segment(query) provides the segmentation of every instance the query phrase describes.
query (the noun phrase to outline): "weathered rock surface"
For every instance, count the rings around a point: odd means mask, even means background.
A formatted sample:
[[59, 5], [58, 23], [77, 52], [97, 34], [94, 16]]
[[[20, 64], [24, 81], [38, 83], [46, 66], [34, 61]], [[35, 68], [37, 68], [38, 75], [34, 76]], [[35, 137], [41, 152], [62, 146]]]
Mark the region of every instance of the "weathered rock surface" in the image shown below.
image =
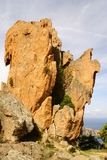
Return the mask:
[[34, 120], [39, 128], [44, 129], [49, 127], [51, 123], [52, 119], [52, 108], [49, 106], [52, 106], [52, 97], [47, 97], [43, 103], [42, 104], [40, 108], [36, 111], [34, 116]]
[[0, 160], [17, 160], [15, 159], [20, 160], [42, 160], [43, 158], [43, 145], [41, 145], [35, 142], [22, 142], [20, 143], [0, 143]]
[[18, 160], [97, 160], [95, 159], [101, 160], [105, 160], [105, 157], [107, 154], [106, 152], [105, 155], [103, 151], [102, 155], [100, 159], [99, 153], [94, 155], [89, 153], [90, 154], [82, 153], [82, 155], [79, 151], [79, 150], [72, 151], [67, 151], [65, 146], [61, 147], [59, 143], [58, 144], [57, 148], [51, 144], [47, 143], [48, 144], [43, 144], [39, 142], [22, 142], [20, 143], [0, 143], [0, 160], [13, 160], [17, 159]]
[[17, 158], [17, 160], [32, 160], [32, 157], [31, 156], [23, 155], [23, 153], [19, 152], [16, 150], [10, 150], [5, 157], [2, 158], [2, 160], [16, 160], [16, 156]]
[[63, 109], [59, 109], [55, 114], [53, 118], [53, 122], [50, 126], [49, 130], [48, 131], [50, 136], [53, 135], [55, 137], [60, 136], [58, 137], [63, 137], [63, 138], [68, 136], [69, 132], [70, 134], [71, 127], [73, 123], [74, 115], [74, 110], [68, 106], [64, 106], [64, 107]]
[[[10, 68], [7, 85], [10, 92], [22, 102], [32, 113], [35, 122], [40, 129], [48, 129], [48, 133], [54, 137], [58, 136], [64, 138], [71, 140], [77, 139], [80, 134], [83, 124], [84, 108], [87, 102], [89, 105], [92, 94], [95, 81], [96, 73], [99, 72], [100, 68], [99, 62], [96, 60], [92, 60], [92, 49], [89, 49], [83, 53], [83, 55], [78, 60], [73, 60], [73, 56], [69, 52], [61, 51], [61, 42], [57, 35], [57, 33], [53, 27], [51, 21], [48, 19], [44, 19], [39, 22], [31, 22], [17, 21], [9, 30], [6, 36], [5, 51], [5, 61], [6, 65], [10, 64]], [[69, 108], [67, 100], [70, 99], [74, 107], [75, 108]], [[67, 96], [69, 97], [64, 101], [65, 105], [62, 109], [61, 103]], [[54, 106], [59, 104], [58, 108]]]
[[[90, 98], [91, 98], [93, 92], [93, 88], [94, 86], [96, 73], [99, 72], [100, 68], [100, 65], [98, 61], [97, 60], [93, 60], [91, 59], [92, 55], [92, 49], [88, 49], [88, 50], [84, 52], [84, 53], [80, 58], [75, 61], [72, 61], [68, 67], [65, 70], [64, 77], [65, 75], [65, 90], [67, 94], [71, 97], [73, 102], [75, 106], [75, 111], [77, 111], [84, 106], [85, 106], [85, 104], [90, 102]], [[70, 76], [72, 79], [69, 81], [68, 77]]]
[[64, 69], [64, 73], [65, 79], [64, 78], [65, 84], [65, 93], [71, 97], [72, 103], [73, 103], [75, 107], [74, 106], [75, 115], [73, 121], [74, 122], [72, 125], [71, 134], [69, 135], [71, 139], [75, 139], [76, 138], [80, 135], [81, 129], [82, 125], [83, 127], [83, 122], [84, 108], [86, 104], [86, 103], [90, 103], [90, 100], [92, 96], [94, 84], [95, 82], [96, 73], [99, 72], [100, 68], [100, 65], [98, 61], [96, 60], [92, 60], [92, 49], [88, 49], [88, 50], [84, 52], [84, 53], [80, 58], [75, 61], [72, 61], [68, 67], [66, 67], [65, 71]]
[[73, 55], [69, 52], [71, 51], [63, 52], [63, 50], [61, 56], [62, 54], [62, 66], [65, 67], [72, 61], [73, 61]]
[[[52, 28], [52, 25], [50, 20], [48, 19], [44, 19], [39, 22], [31, 22], [17, 21], [9, 30], [6, 36], [5, 51], [5, 63], [6, 65], [10, 64], [10, 68], [7, 85], [12, 94], [13, 94], [20, 100], [21, 100], [24, 105], [28, 107], [31, 112], [35, 115], [36, 110], [39, 109], [43, 102], [47, 97], [51, 95], [53, 87], [54, 87], [56, 78], [57, 71], [56, 67], [56, 63], [54, 59], [54, 55], [55, 49], [56, 49], [60, 48], [61, 44], [61, 43], [54, 28]], [[49, 107], [52, 108], [52, 106]]]
[[16, 100], [12, 94], [5, 92], [0, 91], [0, 114], [1, 128], [1, 132], [3, 132], [3, 140], [14, 141], [20, 140], [20, 138], [29, 133], [33, 130], [34, 126], [32, 116], [30, 112], [17, 100]]
[[87, 128], [83, 127], [82, 129], [81, 136], [86, 136], [87, 137], [91, 136], [98, 137], [99, 136], [100, 138], [99, 130], [95, 130], [90, 128]]
[[92, 49], [88, 49], [90, 50], [85, 51], [83, 55], [78, 59], [75, 61], [70, 61], [70, 62], [64, 69], [64, 81], [65, 95], [67, 95], [70, 97], [73, 104], [74, 108], [72, 108], [65, 106], [64, 106], [62, 110], [60, 106], [56, 111], [56, 108], [53, 107], [53, 114], [54, 112], [53, 122], [50, 126], [49, 130], [49, 135], [55, 137], [60, 136], [58, 137], [68, 138], [69, 140], [73, 140], [77, 138], [80, 134], [83, 125], [83, 121], [84, 109], [86, 103], [90, 103], [90, 100], [92, 96], [96, 73], [99, 72], [100, 68], [100, 65], [98, 61], [97, 60], [93, 60], [91, 59], [92, 55]]

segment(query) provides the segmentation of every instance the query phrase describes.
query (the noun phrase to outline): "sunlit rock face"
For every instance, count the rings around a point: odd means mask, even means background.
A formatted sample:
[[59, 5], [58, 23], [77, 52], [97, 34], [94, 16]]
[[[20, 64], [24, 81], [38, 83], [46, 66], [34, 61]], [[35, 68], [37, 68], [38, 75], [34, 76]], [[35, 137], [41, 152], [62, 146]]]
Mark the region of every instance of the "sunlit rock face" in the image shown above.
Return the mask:
[[[86, 103], [90, 104], [91, 96], [92, 98], [93, 89], [95, 82], [96, 73], [100, 71], [100, 65], [98, 61], [96, 60], [92, 60], [92, 49], [89, 49], [85, 51], [80, 58], [74, 61], [72, 60], [69, 64], [69, 65], [64, 68], [64, 87], [65, 93], [67, 96], [68, 94], [71, 99], [72, 103], [74, 107], [74, 109], [73, 111], [70, 107], [64, 106], [63, 110], [58, 108], [56, 113], [55, 114], [53, 119], [53, 123], [50, 128], [49, 131], [50, 136], [57, 136], [62, 135], [62, 137], [72, 140], [77, 139], [80, 134], [83, 123], [84, 110]], [[52, 133], [53, 131], [54, 135]]]
[[[10, 64], [10, 68], [7, 85], [9, 89], [17, 98], [21, 99], [22, 103], [30, 109], [34, 116], [35, 116], [36, 110], [39, 109], [43, 102], [47, 97], [51, 95], [53, 87], [54, 87], [56, 78], [57, 71], [56, 67], [56, 63], [54, 59], [54, 48], [58, 50], [61, 46], [61, 43], [54, 28], [52, 28], [52, 25], [50, 20], [48, 19], [44, 19], [39, 22], [30, 22], [18, 21], [11, 27], [7, 33], [6, 37], [5, 48], [5, 63], [6, 65]], [[52, 111], [52, 106], [50, 102], [50, 114]]]
[[96, 73], [99, 72], [100, 68], [100, 65], [98, 61], [96, 60], [92, 60], [92, 49], [87, 49], [89, 50], [85, 51], [81, 57], [75, 61], [72, 61], [68, 67], [64, 70], [65, 80], [64, 84], [65, 86], [65, 91], [72, 99], [73, 103], [75, 107], [75, 112], [76, 112], [81, 109], [83, 109], [83, 105], [84, 107], [86, 103], [90, 103], [90, 101], [93, 91], [93, 89], [95, 82]]
[[[72, 126], [72, 130], [70, 135], [71, 139], [73, 139], [77, 138], [80, 134], [81, 130], [81, 126], [83, 126], [83, 122], [84, 108], [86, 103], [90, 104], [91, 96], [92, 98], [93, 89], [95, 82], [96, 73], [100, 71], [100, 65], [98, 61], [96, 60], [92, 60], [92, 50], [94, 49], [87, 49], [80, 58], [76, 60], [71, 62], [69, 66], [65, 69], [64, 73], [65, 77], [65, 92], [70, 96], [75, 107], [74, 112], [75, 110], [75, 115], [73, 120], [74, 122]], [[69, 77], [71, 77], [70, 81], [69, 78]]]
[[[57, 35], [56, 30], [52, 26], [51, 20], [47, 19], [43, 19], [38, 22], [30, 22], [18, 21], [11, 27], [7, 33], [6, 37], [5, 46], [5, 64], [8, 65], [10, 64], [10, 68], [8, 77], [7, 86], [10, 92], [26, 106], [31, 112], [34, 120], [37, 125], [40, 129], [48, 129], [48, 136], [54, 137], [58, 137], [67, 138], [71, 140], [77, 139], [80, 134], [83, 124], [84, 109], [87, 102], [89, 104], [92, 96], [95, 80], [96, 74], [100, 69], [100, 63], [96, 60], [92, 60], [92, 49], [86, 50], [79, 59], [73, 61], [73, 57], [69, 51], [61, 51], [61, 42]], [[65, 105], [62, 107], [62, 103]], [[54, 107], [58, 105], [58, 108]]]

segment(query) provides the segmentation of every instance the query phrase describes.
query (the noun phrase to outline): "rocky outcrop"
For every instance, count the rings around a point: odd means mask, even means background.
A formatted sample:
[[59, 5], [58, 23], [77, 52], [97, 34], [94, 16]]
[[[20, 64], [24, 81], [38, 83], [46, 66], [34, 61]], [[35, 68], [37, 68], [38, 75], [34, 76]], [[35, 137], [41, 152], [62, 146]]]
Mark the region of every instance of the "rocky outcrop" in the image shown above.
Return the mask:
[[64, 52], [63, 50], [61, 53], [62, 58], [61, 56], [62, 64], [62, 66], [65, 67], [72, 61], [73, 61], [73, 55], [69, 52], [71, 51]]
[[[5, 63], [6, 65], [10, 64], [10, 68], [7, 85], [12, 94], [13, 94], [20, 100], [21, 100], [24, 105], [28, 107], [31, 112], [35, 115], [37, 109], [41, 108], [40, 107], [47, 97], [51, 95], [53, 87], [54, 87], [56, 78], [57, 71], [56, 66], [56, 62], [54, 59], [54, 55], [55, 49], [59, 50], [61, 43], [54, 28], [52, 28], [52, 25], [50, 20], [48, 19], [44, 19], [39, 22], [30, 22], [18, 21], [11, 27], [7, 33], [6, 37], [5, 48]], [[52, 107], [50, 102], [50, 104], [50, 110]]]
[[103, 152], [99, 150], [97, 154], [97, 152], [93, 153], [93, 151], [90, 151], [86, 153], [82, 151], [82, 154], [79, 150], [75, 149], [76, 148], [67, 151], [66, 147], [69, 148], [74, 148], [69, 146], [72, 146], [67, 144], [63, 142], [62, 145], [58, 143], [57, 144], [57, 149], [51, 144], [48, 143], [44, 145], [43, 143], [33, 142], [22, 142], [20, 143], [4, 143], [0, 144], [0, 159], [3, 160], [38, 160], [106, 160], [107, 156], [107, 153], [103, 151]]
[[[84, 108], [86, 103], [90, 103], [91, 98], [92, 96], [96, 73], [99, 72], [100, 68], [100, 65], [98, 61], [96, 60], [92, 60], [92, 49], [88, 49], [88, 50], [84, 52], [82, 56], [78, 59], [74, 61], [70, 61], [68, 65], [64, 67], [63, 76], [64, 74], [64, 88], [65, 94], [64, 98], [68, 96], [71, 100], [72, 104], [70, 108], [70, 102], [67, 101], [70, 99], [63, 100], [63, 101], [65, 105], [62, 109], [61, 106], [54, 106], [53, 109], [53, 120], [48, 131], [49, 136], [54, 138], [59, 137], [66, 138], [72, 141], [72, 140], [76, 139], [80, 135], [83, 124]], [[66, 105], [65, 103], [66, 101]]]
[[32, 160], [31, 156], [24, 155], [23, 153], [19, 152], [16, 150], [10, 150], [5, 157], [2, 158], [2, 160], [12, 160], [10, 159], [15, 160], [16, 158], [17, 156], [17, 160]]
[[33, 142], [29, 141], [31, 142], [27, 142], [13, 143], [0, 143], [0, 159], [3, 160], [16, 160], [14, 159], [21, 160], [43, 160], [43, 152], [44, 148], [42, 144], [40, 144], [37, 142]]
[[34, 116], [34, 120], [39, 128], [42, 129], [48, 128], [51, 123], [52, 119], [52, 108], [49, 106], [52, 106], [52, 97], [47, 97], [43, 103], [42, 104], [40, 108], [36, 111]]
[[84, 109], [86, 103], [90, 104], [90, 100], [92, 96], [95, 81], [96, 73], [100, 71], [100, 66], [97, 60], [92, 60], [92, 49], [89, 49], [83, 53], [83, 55], [78, 60], [73, 60], [73, 57], [69, 51], [61, 51], [61, 42], [57, 35], [57, 33], [53, 27], [51, 21], [48, 19], [44, 19], [37, 22], [30, 22], [18, 21], [11, 27], [7, 33], [6, 37], [5, 50], [5, 63], [6, 65], [10, 64], [10, 69], [7, 83], [8, 89], [14, 96], [22, 102], [24, 106], [28, 107], [32, 114], [35, 122], [40, 129], [43, 130], [47, 129], [47, 133], [52, 137], [60, 137], [65, 139], [74, 140], [79, 136], [83, 125], [83, 121]]
[[100, 137], [100, 135], [99, 130], [93, 130], [95, 129], [87, 128], [83, 127], [82, 129], [81, 136], [86, 136], [87, 137], [91, 136], [96, 137]]
[[32, 116], [30, 112], [28, 111], [27, 110], [19, 101], [14, 98], [14, 96], [9, 93], [0, 91], [0, 114], [1, 128], [1, 132], [3, 132], [3, 141], [7, 141], [5, 140], [12, 141], [17, 141], [24, 136], [32, 131], [34, 127]]
[[81, 57], [75, 61], [72, 61], [68, 67], [64, 70], [64, 74], [65, 78], [64, 80], [65, 86], [65, 93], [71, 98], [72, 102], [73, 103], [75, 107], [74, 106], [75, 115], [73, 121], [72, 129], [71, 133], [70, 138], [73, 139], [77, 138], [80, 134], [81, 130], [81, 126], [83, 126], [83, 122], [84, 108], [86, 104], [86, 103], [90, 104], [91, 96], [92, 98], [93, 89], [95, 81], [96, 73], [99, 72], [100, 68], [100, 65], [98, 61], [96, 60], [92, 60], [92, 49], [87, 49], [89, 50], [85, 51]]
[[[72, 61], [68, 67], [64, 70], [64, 74], [65, 80], [64, 78], [65, 86], [65, 90], [66, 94], [67, 94], [71, 97], [73, 102], [75, 106], [75, 111], [78, 111], [78, 109], [82, 108], [83, 104], [84, 106], [86, 102], [89, 103], [90, 103], [90, 99], [92, 95], [93, 91], [93, 89], [95, 81], [96, 73], [99, 72], [100, 68], [100, 65], [98, 61], [96, 60], [92, 60], [92, 50], [94, 49], [87, 49], [89, 50], [85, 51], [81, 57], [75, 61]], [[84, 97], [81, 103], [81, 101], [82, 93], [84, 96]], [[86, 89], [86, 93], [83, 94], [83, 93]], [[67, 78], [71, 77], [71, 79], [70, 80]], [[74, 89], [75, 88], [77, 89]]]
[[50, 126], [49, 130], [48, 131], [49, 136], [52, 137], [56, 138], [58, 137], [67, 138], [69, 134], [71, 131], [72, 127], [71, 127], [73, 124], [74, 114], [74, 110], [68, 106], [64, 106], [64, 107], [60, 109], [59, 106], [54, 106], [53, 109], [54, 113], [53, 118], [53, 122]]

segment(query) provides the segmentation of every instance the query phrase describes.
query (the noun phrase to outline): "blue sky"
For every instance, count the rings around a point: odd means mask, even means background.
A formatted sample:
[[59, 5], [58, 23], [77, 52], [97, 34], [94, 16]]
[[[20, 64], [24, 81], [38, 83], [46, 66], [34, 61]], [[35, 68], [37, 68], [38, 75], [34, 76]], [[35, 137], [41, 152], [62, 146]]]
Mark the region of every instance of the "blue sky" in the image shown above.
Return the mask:
[[8, 72], [8, 67], [5, 67], [3, 62], [4, 48], [5, 35], [8, 29], [14, 22], [18, 20], [35, 21], [39, 20], [39, 19], [47, 17], [52, 19], [53, 25], [57, 30], [60, 38], [63, 44], [62, 50], [70, 50], [73, 55], [74, 55], [74, 59], [78, 58], [86, 49], [90, 48], [94, 48], [93, 54], [93, 58], [98, 59], [101, 64], [101, 72], [97, 76], [96, 83], [93, 96], [91, 105], [87, 106], [86, 107], [85, 117], [98, 118], [107, 118], [107, 0], [0, 0], [0, 81], [6, 81]]

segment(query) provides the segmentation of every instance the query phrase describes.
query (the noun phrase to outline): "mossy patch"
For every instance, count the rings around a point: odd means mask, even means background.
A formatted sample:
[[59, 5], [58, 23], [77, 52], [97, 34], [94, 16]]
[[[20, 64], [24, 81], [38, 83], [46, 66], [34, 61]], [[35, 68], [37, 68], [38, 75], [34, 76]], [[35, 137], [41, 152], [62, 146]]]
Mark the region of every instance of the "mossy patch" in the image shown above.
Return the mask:
[[68, 95], [64, 95], [62, 102], [60, 104], [61, 107], [64, 107], [66, 105], [74, 109], [74, 105], [71, 100], [71, 99]]

